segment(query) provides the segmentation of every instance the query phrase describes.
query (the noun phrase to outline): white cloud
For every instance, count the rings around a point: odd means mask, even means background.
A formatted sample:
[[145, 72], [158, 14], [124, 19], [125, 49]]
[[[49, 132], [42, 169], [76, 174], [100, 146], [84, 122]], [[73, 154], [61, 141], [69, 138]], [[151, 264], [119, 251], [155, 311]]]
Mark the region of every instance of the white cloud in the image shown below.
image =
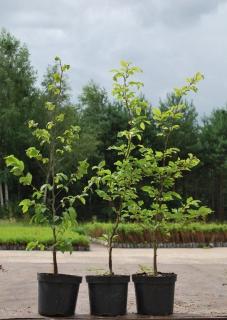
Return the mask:
[[117, 66], [120, 59], [129, 59], [144, 69], [145, 94], [155, 103], [175, 86], [182, 84], [185, 78], [199, 70], [205, 74], [205, 80], [200, 86], [201, 90], [194, 99], [198, 110], [200, 114], [207, 113], [214, 107], [225, 105], [227, 98], [226, 90], [227, 86], [226, 72], [227, 68], [227, 39], [226, 35], [227, 23], [227, 1], [219, 0], [144, 0], [140, 1], [136, 0], [48, 0], [42, 1], [32, 0], [0, 0], [0, 27], [5, 27], [21, 40], [27, 44], [31, 54], [32, 62], [41, 75], [45, 72], [46, 66], [51, 63], [55, 55], [61, 56], [65, 62], [71, 64], [72, 68], [71, 73], [72, 88], [75, 96], [80, 92], [82, 85], [86, 84], [91, 78], [107, 88], [111, 88], [111, 74], [107, 71]]

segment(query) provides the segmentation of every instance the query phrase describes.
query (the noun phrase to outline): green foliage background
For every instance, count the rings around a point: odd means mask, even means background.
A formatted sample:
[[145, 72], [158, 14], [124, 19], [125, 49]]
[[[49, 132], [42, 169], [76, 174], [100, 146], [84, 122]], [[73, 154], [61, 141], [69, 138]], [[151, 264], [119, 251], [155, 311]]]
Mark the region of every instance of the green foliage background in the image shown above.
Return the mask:
[[[0, 217], [22, 216], [17, 205], [21, 199], [30, 196], [28, 188], [21, 188], [14, 177], [10, 176], [4, 165], [3, 158], [9, 154], [13, 154], [25, 162], [26, 170], [33, 173], [33, 180], [38, 183], [43, 177], [36, 163], [24, 156], [24, 150], [31, 145], [37, 146], [35, 140], [26, 126], [28, 120], [33, 119], [41, 124], [46, 122], [47, 114], [43, 106], [50, 98], [47, 88], [50, 82], [50, 75], [56, 66], [49, 66], [43, 78], [42, 87], [38, 86], [36, 82], [36, 73], [31, 64], [28, 49], [17, 39], [6, 31], [3, 30], [0, 35], [0, 165], [0, 182], [3, 188], [4, 204], [0, 206]], [[190, 195], [201, 200], [206, 205], [215, 210], [212, 219], [223, 220], [227, 219], [227, 110], [225, 106], [214, 109], [213, 113], [199, 122], [197, 113], [192, 101], [184, 101], [187, 107], [181, 120], [181, 126], [171, 137], [170, 144], [178, 147], [181, 151], [180, 156], [184, 158], [189, 151], [200, 159], [200, 164], [177, 183], [177, 191], [181, 193], [185, 199]], [[104, 159], [108, 168], [112, 169], [116, 159], [113, 153], [107, 150], [108, 146], [117, 144], [117, 132], [127, 129], [129, 117], [127, 113], [119, 102], [110, 100], [106, 91], [94, 82], [89, 82], [83, 89], [76, 104], [71, 101], [70, 87], [66, 78], [63, 85], [62, 105], [66, 119], [64, 123], [65, 129], [72, 125], [77, 125], [81, 126], [80, 141], [75, 143], [76, 157], [69, 154], [62, 165], [62, 171], [67, 172], [76, 168], [79, 161], [86, 158], [92, 166], [97, 164], [100, 160]], [[110, 220], [110, 212], [107, 208], [103, 209], [102, 200], [95, 194], [90, 194], [85, 206], [78, 207], [78, 219], [85, 220], [95, 217], [99, 220]], [[144, 138], [146, 143], [158, 149], [162, 149], [162, 140], [158, 138], [155, 126], [151, 124], [145, 131]], [[165, 100], [160, 102], [163, 111], [178, 97], [170, 93]], [[83, 180], [75, 186], [75, 193], [81, 192], [85, 180]], [[8, 186], [9, 202], [6, 198], [4, 185]]]

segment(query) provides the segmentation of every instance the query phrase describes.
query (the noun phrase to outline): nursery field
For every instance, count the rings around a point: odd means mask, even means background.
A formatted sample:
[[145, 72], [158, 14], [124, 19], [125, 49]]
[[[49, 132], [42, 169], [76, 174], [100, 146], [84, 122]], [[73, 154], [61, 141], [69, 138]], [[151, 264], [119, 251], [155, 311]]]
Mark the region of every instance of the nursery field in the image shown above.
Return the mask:
[[[175, 223], [171, 224], [167, 224], [167, 233], [163, 234], [159, 233], [158, 236], [159, 243], [173, 243], [177, 244], [188, 243], [195, 243], [203, 245], [214, 244], [223, 244], [227, 242], [227, 223], [192, 223], [185, 225]], [[152, 243], [153, 231], [153, 226], [142, 226], [138, 224], [134, 223], [125, 223], [119, 225], [118, 232], [118, 236], [115, 241], [120, 244], [148, 244]], [[92, 238], [99, 238], [110, 231], [112, 227], [112, 223], [103, 223], [95, 222], [93, 223], [87, 223], [79, 226], [77, 231], [88, 235]]]
[[[45, 245], [51, 245], [52, 236], [50, 227], [33, 225], [24, 222], [11, 222], [0, 220], [0, 246], [5, 246], [10, 245], [13, 249], [21, 248], [21, 249], [25, 248], [28, 243], [34, 241], [41, 241]], [[89, 240], [87, 236], [79, 234], [76, 232], [67, 232], [67, 237], [72, 239], [72, 243], [74, 248], [80, 247], [89, 248]]]
[[[192, 223], [184, 226], [175, 223], [167, 225], [168, 231], [168, 235], [159, 234], [158, 237], [160, 243], [184, 244], [195, 243], [203, 245], [207, 245], [211, 244], [223, 246], [227, 244], [227, 223]], [[14, 246], [13, 249], [17, 249], [17, 245], [21, 248], [25, 248], [28, 243], [32, 241], [42, 240], [43, 244], [50, 245], [51, 243], [51, 229], [47, 226], [42, 226], [32, 225], [25, 221], [23, 222], [0, 220], [0, 246], [9, 245]], [[74, 231], [67, 233], [69, 238], [73, 239], [73, 244], [74, 248], [79, 247], [89, 248], [90, 239], [94, 240], [102, 238], [102, 236], [110, 231], [112, 227], [112, 223], [91, 222], [78, 224]], [[123, 223], [119, 225], [118, 236], [115, 241], [116, 245], [121, 244], [144, 245], [152, 243], [152, 237], [153, 231], [151, 226], [142, 227], [141, 225], [134, 223]]]

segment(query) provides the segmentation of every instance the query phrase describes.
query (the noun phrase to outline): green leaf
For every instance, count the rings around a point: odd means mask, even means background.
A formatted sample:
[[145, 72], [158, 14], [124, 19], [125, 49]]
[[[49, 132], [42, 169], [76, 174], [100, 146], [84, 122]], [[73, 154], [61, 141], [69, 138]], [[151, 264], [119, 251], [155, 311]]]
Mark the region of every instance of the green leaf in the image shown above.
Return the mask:
[[54, 125], [53, 121], [51, 121], [47, 123], [46, 127], [49, 131], [50, 130], [54, 127]]
[[55, 82], [59, 83], [61, 81], [61, 77], [59, 73], [55, 73], [54, 72], [53, 77], [55, 81]]
[[22, 211], [23, 213], [27, 213], [29, 209], [34, 203], [34, 202], [29, 199], [24, 199], [19, 203], [19, 207], [20, 206], [22, 207]]
[[36, 191], [32, 194], [32, 198], [40, 199], [43, 195], [43, 192], [37, 191]]
[[86, 201], [84, 197], [82, 196], [78, 196], [78, 198], [83, 205], [87, 204], [86, 203]]
[[10, 172], [14, 174], [15, 176], [19, 176], [23, 175], [24, 167], [24, 163], [18, 159], [13, 155], [11, 155], [6, 157], [5, 158], [6, 166], [11, 168]]
[[76, 178], [79, 180], [83, 178], [86, 173], [87, 175], [89, 165], [87, 161], [88, 160], [82, 160], [84, 161], [79, 161], [79, 162], [76, 174]]
[[138, 117], [141, 113], [141, 107], [136, 107], [136, 114]]
[[34, 147], [31, 147], [26, 150], [26, 154], [30, 159], [33, 158], [37, 158], [35, 159], [40, 160], [42, 159], [42, 155], [41, 155], [39, 150]]
[[64, 64], [62, 67], [62, 71], [66, 71], [70, 69], [70, 65], [68, 64]]
[[42, 192], [46, 189], [50, 191], [54, 190], [53, 189], [53, 186], [50, 184], [44, 184], [40, 187], [40, 191]]
[[45, 249], [45, 245], [41, 243], [37, 240], [36, 241], [32, 241], [27, 244], [26, 250], [30, 251], [38, 248], [42, 251], [46, 250]]
[[111, 201], [111, 197], [105, 192], [102, 190], [96, 190], [96, 192], [100, 198], [105, 199], [103, 200]]
[[120, 63], [121, 66], [125, 68], [129, 67], [129, 66], [131, 63], [124, 60], [121, 60]]
[[48, 143], [49, 145], [50, 141], [50, 132], [49, 134], [48, 130], [44, 129], [41, 129], [37, 128], [33, 133], [34, 136], [40, 141], [41, 141], [40, 144], [43, 145], [44, 143]]
[[140, 124], [140, 128], [143, 130], [145, 130], [145, 125], [142, 121]]
[[56, 107], [54, 103], [50, 102], [46, 102], [45, 104], [45, 108], [49, 111], [51, 111], [55, 110]]
[[153, 116], [156, 118], [160, 118], [162, 114], [161, 110], [158, 108], [153, 107], [152, 110]]
[[20, 177], [19, 181], [22, 185], [26, 186], [27, 185], [31, 185], [32, 181], [32, 175], [29, 173], [27, 173], [26, 176], [24, 176]]
[[63, 122], [64, 121], [64, 117], [65, 117], [64, 113], [60, 113], [60, 114], [56, 116], [56, 121], [59, 122]]
[[34, 120], [30, 120], [29, 122], [28, 120], [28, 127], [31, 128], [35, 128], [39, 125], [38, 124], [37, 122], [36, 124]]

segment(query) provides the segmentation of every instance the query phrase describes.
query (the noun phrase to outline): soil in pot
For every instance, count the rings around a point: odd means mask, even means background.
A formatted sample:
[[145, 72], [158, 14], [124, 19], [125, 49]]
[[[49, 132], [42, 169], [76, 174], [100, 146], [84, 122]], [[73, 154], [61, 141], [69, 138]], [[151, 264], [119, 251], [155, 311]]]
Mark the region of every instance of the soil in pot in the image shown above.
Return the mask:
[[132, 275], [132, 279], [134, 283], [135, 287], [137, 308], [137, 313], [147, 315], [157, 315], [161, 316], [173, 314], [175, 282], [177, 278], [177, 275], [173, 273], [158, 273], [158, 276], [152, 276], [145, 274], [136, 274]]
[[70, 275], [61, 274], [37, 273], [38, 285], [38, 311], [40, 315], [49, 316], [70, 316], [74, 314], [75, 310], [78, 293], [80, 284], [83, 277]]
[[91, 315], [108, 316], [113, 316], [122, 315], [126, 314], [127, 310], [127, 302], [128, 288], [128, 284], [130, 280], [130, 276], [124, 275], [104, 275], [98, 276], [92, 275], [94, 276], [86, 276], [86, 280], [88, 283], [89, 292], [90, 308]]

